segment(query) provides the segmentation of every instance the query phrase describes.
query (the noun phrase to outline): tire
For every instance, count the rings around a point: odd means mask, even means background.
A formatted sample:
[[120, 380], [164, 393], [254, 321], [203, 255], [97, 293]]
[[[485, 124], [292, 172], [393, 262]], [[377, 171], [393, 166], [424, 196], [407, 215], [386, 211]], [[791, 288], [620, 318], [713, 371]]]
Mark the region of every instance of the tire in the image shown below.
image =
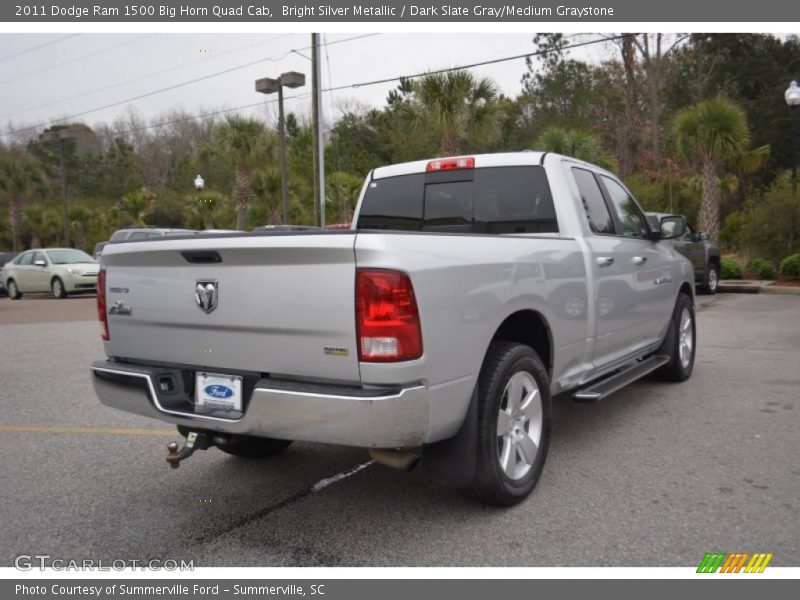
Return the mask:
[[683, 293], [679, 293], [665, 338], [656, 354], [663, 354], [670, 357], [670, 361], [654, 373], [660, 378], [667, 381], [679, 382], [684, 381], [690, 377], [692, 373], [696, 351], [696, 328], [694, 307], [690, 297]]
[[715, 294], [718, 288], [720, 275], [718, 266], [714, 263], [709, 263], [707, 266], [703, 281], [702, 289], [704, 293], [711, 295]]
[[[546, 369], [535, 351], [527, 345], [510, 342], [494, 342], [490, 347], [481, 370], [478, 385], [477, 412], [477, 453], [474, 480], [461, 491], [470, 498], [489, 505], [512, 506], [526, 498], [534, 488], [542, 472], [549, 445], [551, 405], [549, 379]], [[519, 401], [513, 401], [518, 393]]]
[[[256, 459], [265, 458], [279, 454], [285, 450], [292, 442], [290, 441], [267, 438], [262, 438], [247, 436], [236, 436], [234, 440], [224, 445], [216, 446], [221, 450], [227, 454], [241, 458]], [[187, 436], [190, 430], [182, 426], [178, 426], [178, 431], [183, 437]], [[210, 435], [214, 432], [208, 432]]]
[[23, 294], [19, 290], [15, 280], [9, 279], [6, 284], [6, 288], [8, 296], [12, 300], [17, 300], [21, 298]]
[[62, 280], [58, 277], [54, 277], [51, 283], [51, 290], [55, 298], [59, 299], [63, 299], [67, 297], [67, 294]]

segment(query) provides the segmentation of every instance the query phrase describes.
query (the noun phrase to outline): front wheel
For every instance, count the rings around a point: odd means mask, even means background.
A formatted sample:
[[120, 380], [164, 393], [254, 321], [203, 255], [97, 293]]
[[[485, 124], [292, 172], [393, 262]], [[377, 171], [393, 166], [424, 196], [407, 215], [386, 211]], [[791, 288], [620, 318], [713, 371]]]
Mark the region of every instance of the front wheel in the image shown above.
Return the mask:
[[11, 300], [17, 300], [22, 297], [22, 293], [20, 292], [16, 283], [12, 278], [7, 281], [6, 287], [8, 295]]
[[487, 504], [502, 506], [512, 506], [527, 497], [534, 488], [542, 472], [549, 444], [550, 434], [550, 391], [548, 374], [542, 362], [534, 350], [526, 345], [510, 342], [496, 342], [491, 345], [480, 374], [478, 385], [477, 461], [474, 479], [463, 491], [472, 498]]
[[666, 335], [657, 353], [671, 357], [669, 362], [656, 371], [656, 375], [665, 380], [679, 382], [684, 381], [689, 378], [692, 372], [695, 358], [696, 340], [695, 312], [692, 301], [688, 295], [681, 293], [678, 297]]
[[63, 299], [67, 296], [65, 288], [63, 283], [61, 279], [55, 276], [51, 283], [51, 290], [55, 298], [59, 299]]

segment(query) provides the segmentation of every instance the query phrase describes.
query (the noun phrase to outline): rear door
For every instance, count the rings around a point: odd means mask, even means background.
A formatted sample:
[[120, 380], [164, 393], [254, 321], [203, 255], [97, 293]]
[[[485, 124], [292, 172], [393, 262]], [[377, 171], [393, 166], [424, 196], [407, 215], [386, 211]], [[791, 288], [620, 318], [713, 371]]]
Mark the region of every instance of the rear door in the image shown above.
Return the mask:
[[107, 355], [150, 363], [169, 362], [215, 372], [237, 370], [356, 383], [359, 379], [355, 326], [354, 288], [355, 284], [354, 233], [344, 232], [321, 232], [317, 234], [254, 234], [185, 239], [163, 239], [107, 245], [101, 259], [105, 267], [110, 339], [106, 344]]
[[34, 292], [33, 283], [35, 279], [33, 272], [34, 267], [33, 264], [34, 251], [28, 251], [20, 256], [14, 266], [15, 278], [18, 288], [22, 292]]
[[675, 241], [676, 250], [689, 259], [693, 266], [696, 279], [702, 277], [705, 271], [705, 250], [704, 243], [696, 239], [694, 232], [686, 224], [686, 232], [680, 239]]

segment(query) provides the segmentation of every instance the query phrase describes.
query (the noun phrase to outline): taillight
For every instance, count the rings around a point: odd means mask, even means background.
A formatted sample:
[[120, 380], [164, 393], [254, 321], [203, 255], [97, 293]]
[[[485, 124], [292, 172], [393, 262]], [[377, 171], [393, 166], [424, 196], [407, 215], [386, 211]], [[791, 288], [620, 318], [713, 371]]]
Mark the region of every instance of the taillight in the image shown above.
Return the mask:
[[391, 362], [418, 359], [422, 354], [422, 342], [419, 315], [412, 285], [408, 275], [400, 271], [377, 269], [358, 269], [356, 281], [356, 311], [359, 360], [367, 362]]
[[455, 157], [453, 158], [448, 158], [431, 161], [427, 164], [426, 171], [432, 172], [466, 169], [472, 169], [475, 165], [475, 161], [474, 157]]
[[97, 305], [98, 317], [102, 326], [102, 339], [108, 342], [109, 336], [108, 321], [106, 299], [106, 271], [102, 269], [98, 272], [97, 287]]

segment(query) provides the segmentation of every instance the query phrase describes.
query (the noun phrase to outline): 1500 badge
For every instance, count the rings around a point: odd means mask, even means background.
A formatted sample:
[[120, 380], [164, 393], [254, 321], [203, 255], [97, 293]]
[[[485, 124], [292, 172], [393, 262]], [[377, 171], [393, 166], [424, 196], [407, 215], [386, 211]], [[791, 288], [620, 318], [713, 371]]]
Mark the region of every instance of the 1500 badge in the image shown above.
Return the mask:
[[671, 282], [672, 281], [672, 277], [671, 273], [668, 273], [668, 274], [655, 278], [654, 283], [656, 285], [658, 285]]

